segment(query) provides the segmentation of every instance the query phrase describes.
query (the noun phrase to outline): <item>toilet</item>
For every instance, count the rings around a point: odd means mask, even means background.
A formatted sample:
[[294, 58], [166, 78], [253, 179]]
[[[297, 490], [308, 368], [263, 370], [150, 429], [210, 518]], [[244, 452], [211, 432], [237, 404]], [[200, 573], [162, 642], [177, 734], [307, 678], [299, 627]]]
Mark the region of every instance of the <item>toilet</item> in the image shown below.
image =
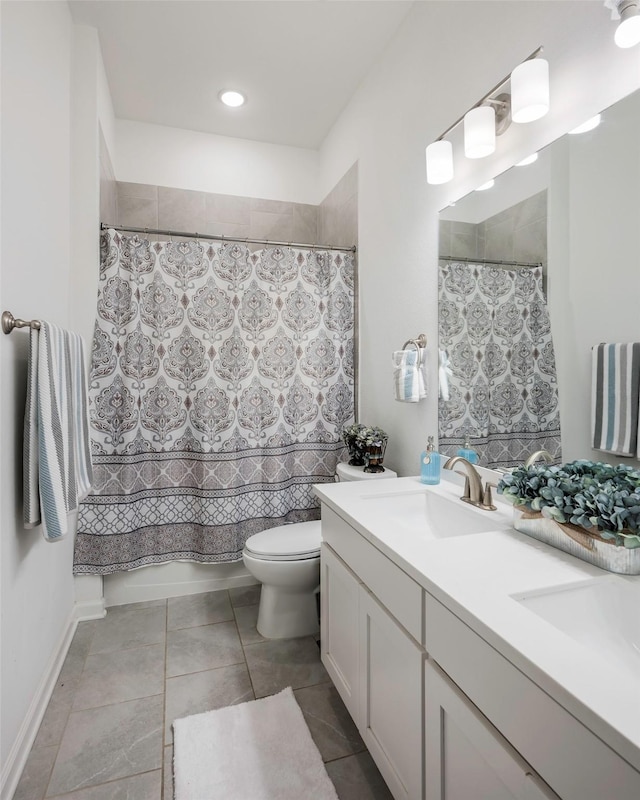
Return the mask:
[[[281, 525], [255, 534], [247, 539], [242, 556], [246, 568], [262, 585], [257, 625], [258, 632], [266, 638], [290, 638], [317, 634], [319, 630], [317, 595], [320, 581], [320, 560], [321, 526], [320, 520]], [[349, 481], [396, 478], [397, 474], [389, 468], [380, 473], [367, 473], [361, 468], [340, 462], [337, 467], [336, 480]]]

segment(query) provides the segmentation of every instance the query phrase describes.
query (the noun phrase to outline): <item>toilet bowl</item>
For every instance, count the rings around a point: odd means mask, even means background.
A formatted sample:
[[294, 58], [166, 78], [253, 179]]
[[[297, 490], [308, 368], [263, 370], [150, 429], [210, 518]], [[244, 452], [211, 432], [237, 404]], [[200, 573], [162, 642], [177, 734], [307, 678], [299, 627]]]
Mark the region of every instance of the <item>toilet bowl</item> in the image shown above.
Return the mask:
[[[277, 526], [253, 535], [247, 539], [242, 556], [246, 568], [262, 585], [257, 625], [258, 632], [266, 638], [290, 638], [317, 634], [319, 630], [319, 621], [317, 597], [320, 580], [320, 560], [321, 526], [320, 520]], [[337, 466], [337, 480], [342, 481], [393, 478], [397, 477], [397, 473], [387, 469], [381, 473], [365, 473], [362, 468], [342, 463]]]

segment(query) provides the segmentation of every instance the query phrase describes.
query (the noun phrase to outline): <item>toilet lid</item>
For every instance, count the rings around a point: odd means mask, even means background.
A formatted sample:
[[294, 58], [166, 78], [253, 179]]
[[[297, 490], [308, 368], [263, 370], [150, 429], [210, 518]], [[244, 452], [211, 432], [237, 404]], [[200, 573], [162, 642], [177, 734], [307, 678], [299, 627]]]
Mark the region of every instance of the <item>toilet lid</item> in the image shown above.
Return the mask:
[[250, 554], [258, 558], [273, 560], [298, 560], [316, 557], [320, 554], [321, 532], [321, 521], [311, 521], [284, 525], [265, 530], [248, 538], [245, 544], [245, 550]]

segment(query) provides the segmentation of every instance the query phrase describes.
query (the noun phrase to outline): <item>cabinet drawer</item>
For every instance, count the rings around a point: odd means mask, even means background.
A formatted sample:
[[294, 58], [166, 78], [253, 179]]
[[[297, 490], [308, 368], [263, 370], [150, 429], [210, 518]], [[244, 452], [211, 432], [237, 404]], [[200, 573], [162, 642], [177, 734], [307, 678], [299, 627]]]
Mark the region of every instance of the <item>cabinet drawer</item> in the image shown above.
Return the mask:
[[640, 774], [497, 651], [431, 595], [425, 592], [426, 648], [432, 658], [555, 792], [564, 800], [602, 800], [609, 797], [618, 800], [637, 800], [640, 796]]
[[419, 585], [324, 503], [322, 509], [322, 539], [334, 550], [399, 622], [418, 642], [422, 642], [422, 600], [423, 590]]

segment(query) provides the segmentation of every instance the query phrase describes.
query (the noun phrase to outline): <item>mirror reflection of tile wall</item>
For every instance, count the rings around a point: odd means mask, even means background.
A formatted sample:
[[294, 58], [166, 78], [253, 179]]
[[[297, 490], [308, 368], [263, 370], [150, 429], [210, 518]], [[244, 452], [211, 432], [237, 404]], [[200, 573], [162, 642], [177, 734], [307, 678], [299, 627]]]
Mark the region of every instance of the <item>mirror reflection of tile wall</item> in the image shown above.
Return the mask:
[[546, 273], [547, 255], [547, 191], [543, 190], [524, 200], [477, 224], [450, 220], [441, 220], [439, 232], [440, 240], [440, 254], [445, 257], [478, 259], [479, 262], [486, 259], [506, 261], [538, 262], [543, 265], [543, 272]]

